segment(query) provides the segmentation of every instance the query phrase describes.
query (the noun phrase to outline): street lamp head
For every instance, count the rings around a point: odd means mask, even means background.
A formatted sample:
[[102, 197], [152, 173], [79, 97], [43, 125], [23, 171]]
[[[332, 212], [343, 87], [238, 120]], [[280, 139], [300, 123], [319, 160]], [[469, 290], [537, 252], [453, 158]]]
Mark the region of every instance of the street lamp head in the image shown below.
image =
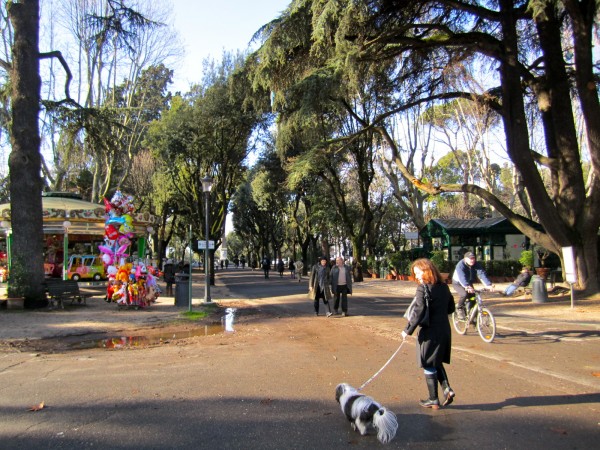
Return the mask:
[[6, 230], [8, 230], [10, 227], [10, 223], [8, 221], [4, 221], [4, 220], [0, 222], [0, 227]]
[[212, 188], [213, 183], [213, 179], [211, 177], [207, 176], [202, 179], [203, 192], [210, 192]]
[[63, 228], [66, 229], [70, 228], [72, 224], [71, 223], [69, 220], [65, 220], [62, 225], [63, 225]]

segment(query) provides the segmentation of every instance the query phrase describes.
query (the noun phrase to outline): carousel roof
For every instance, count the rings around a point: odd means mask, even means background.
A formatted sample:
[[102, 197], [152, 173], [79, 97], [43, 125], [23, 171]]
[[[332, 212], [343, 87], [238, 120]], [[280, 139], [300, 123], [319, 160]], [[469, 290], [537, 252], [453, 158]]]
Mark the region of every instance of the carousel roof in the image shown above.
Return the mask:
[[[104, 234], [104, 226], [106, 219], [105, 205], [84, 201], [79, 194], [59, 192], [47, 192], [42, 194], [43, 219], [45, 232], [62, 232], [63, 221], [68, 220], [72, 225], [69, 229], [69, 234]], [[131, 213], [133, 223], [138, 232], [155, 222], [156, 217], [148, 213]], [[2, 220], [10, 221], [11, 214], [10, 203], [0, 204], [0, 216]]]
[[[42, 196], [42, 204], [44, 217], [53, 216], [56, 218], [64, 218], [67, 212], [89, 211], [98, 212], [103, 219], [104, 215], [104, 206], [82, 200], [80, 195], [66, 193], [44, 193]], [[0, 217], [10, 219], [10, 213], [11, 203], [0, 204]], [[62, 212], [61, 215], [56, 213]]]
[[81, 199], [81, 197], [72, 197], [54, 196], [42, 195], [42, 204], [44, 209], [52, 209], [75, 210], [92, 210], [101, 209], [104, 213], [104, 205], [88, 202]]

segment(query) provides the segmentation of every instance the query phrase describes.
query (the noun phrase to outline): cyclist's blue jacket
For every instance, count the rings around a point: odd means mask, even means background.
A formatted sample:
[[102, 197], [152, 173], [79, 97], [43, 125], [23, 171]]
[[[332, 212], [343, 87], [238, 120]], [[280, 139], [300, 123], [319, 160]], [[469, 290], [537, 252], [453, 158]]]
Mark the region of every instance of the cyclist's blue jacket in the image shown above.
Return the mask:
[[456, 266], [452, 278], [453, 283], [459, 284], [463, 287], [471, 286], [478, 278], [485, 286], [491, 286], [492, 282], [489, 280], [481, 263], [477, 261], [471, 266], [466, 263], [464, 259], [461, 259]]

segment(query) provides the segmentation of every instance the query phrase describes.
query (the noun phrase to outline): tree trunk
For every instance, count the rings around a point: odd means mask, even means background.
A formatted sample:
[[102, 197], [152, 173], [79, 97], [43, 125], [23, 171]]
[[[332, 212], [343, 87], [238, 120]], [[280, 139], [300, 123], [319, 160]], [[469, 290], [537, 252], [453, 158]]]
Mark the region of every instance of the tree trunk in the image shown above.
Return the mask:
[[10, 136], [12, 148], [9, 158], [11, 208], [11, 222], [13, 233], [12, 257], [14, 267], [20, 267], [28, 282], [22, 287], [25, 299], [25, 306], [29, 308], [45, 306], [43, 254], [43, 223], [41, 194], [42, 190], [39, 119], [41, 81], [39, 71], [39, 0], [23, 0], [19, 3], [8, 3], [9, 17], [14, 29], [14, 45], [12, 49], [11, 92], [12, 111]]
[[310, 241], [310, 239], [306, 238], [301, 244], [301, 255], [302, 253], [301, 259], [303, 263], [302, 275], [306, 275], [307, 274], [308, 266], [308, 253]]
[[576, 286], [591, 294], [597, 293], [599, 289], [598, 274], [598, 239], [597, 230], [589, 230], [582, 234], [584, 245], [578, 246], [574, 245], [576, 262], [577, 278], [577, 282]]
[[361, 263], [363, 255], [363, 239], [352, 239], [353, 253], [354, 262], [352, 266], [353, 278], [354, 282], [364, 282], [363, 273], [363, 269]]

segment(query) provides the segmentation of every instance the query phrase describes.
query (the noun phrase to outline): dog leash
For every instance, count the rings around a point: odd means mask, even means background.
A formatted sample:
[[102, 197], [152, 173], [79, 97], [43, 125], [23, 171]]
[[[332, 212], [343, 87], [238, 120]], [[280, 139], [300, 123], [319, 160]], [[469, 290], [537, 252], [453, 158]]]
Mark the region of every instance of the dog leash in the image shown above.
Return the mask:
[[357, 391], [360, 391], [376, 378], [387, 366], [393, 359], [401, 349], [405, 342], [405, 340], [402, 340], [401, 344], [384, 365], [370, 378], [357, 389]]

